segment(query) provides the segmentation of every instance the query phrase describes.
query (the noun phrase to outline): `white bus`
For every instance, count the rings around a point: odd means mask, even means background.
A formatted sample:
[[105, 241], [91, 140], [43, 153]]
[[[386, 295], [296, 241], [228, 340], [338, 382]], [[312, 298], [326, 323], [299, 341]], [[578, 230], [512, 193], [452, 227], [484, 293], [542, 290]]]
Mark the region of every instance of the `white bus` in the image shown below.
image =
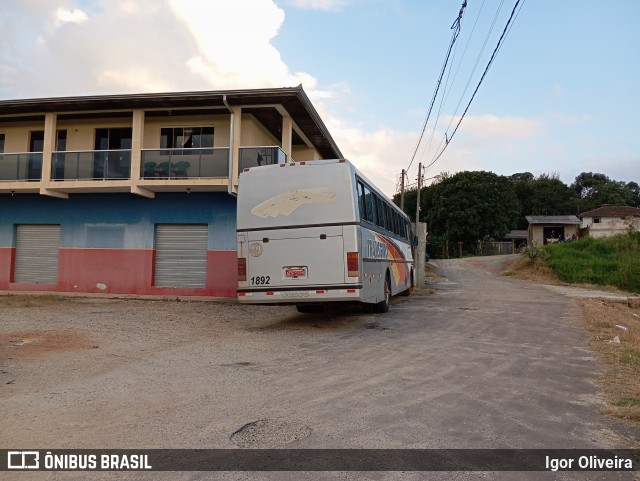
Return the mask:
[[237, 207], [238, 297], [239, 303], [269, 304], [295, 304], [300, 312], [319, 312], [326, 303], [354, 301], [368, 305], [376, 312], [387, 312], [390, 297], [399, 293], [409, 294], [414, 282], [411, 224], [407, 216], [346, 160], [315, 160], [247, 168], [240, 176]]

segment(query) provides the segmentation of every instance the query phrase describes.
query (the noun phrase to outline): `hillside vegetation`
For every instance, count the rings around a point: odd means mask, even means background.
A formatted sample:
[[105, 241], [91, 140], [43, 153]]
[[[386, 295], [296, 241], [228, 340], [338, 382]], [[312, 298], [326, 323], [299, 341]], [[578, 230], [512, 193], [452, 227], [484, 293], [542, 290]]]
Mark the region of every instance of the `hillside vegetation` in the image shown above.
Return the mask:
[[613, 286], [629, 292], [640, 293], [640, 232], [632, 232], [602, 239], [590, 238], [582, 239], [576, 242], [553, 244], [544, 247], [547, 254], [546, 264], [552, 269], [561, 281], [570, 283], [591, 284], [606, 286]]

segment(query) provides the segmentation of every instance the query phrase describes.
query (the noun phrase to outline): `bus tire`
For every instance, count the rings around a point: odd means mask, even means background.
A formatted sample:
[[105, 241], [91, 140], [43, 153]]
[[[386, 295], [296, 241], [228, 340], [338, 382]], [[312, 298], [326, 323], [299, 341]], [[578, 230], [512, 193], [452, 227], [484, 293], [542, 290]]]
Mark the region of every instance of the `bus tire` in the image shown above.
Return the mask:
[[383, 289], [383, 300], [379, 302], [374, 305], [374, 313], [384, 313], [388, 312], [389, 308], [391, 293], [391, 288], [389, 276], [388, 272], [387, 272]]
[[295, 306], [297, 307], [296, 308], [299, 313], [319, 313], [323, 311], [324, 309], [324, 305], [320, 304], [299, 304]]

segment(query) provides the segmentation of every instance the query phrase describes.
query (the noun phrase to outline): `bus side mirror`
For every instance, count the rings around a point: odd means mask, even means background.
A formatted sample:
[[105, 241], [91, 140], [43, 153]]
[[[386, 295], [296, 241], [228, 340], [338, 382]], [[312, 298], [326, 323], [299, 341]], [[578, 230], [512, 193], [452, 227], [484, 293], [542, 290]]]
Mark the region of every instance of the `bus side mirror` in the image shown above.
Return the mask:
[[415, 235], [413, 237], [413, 246], [416, 247], [418, 246], [418, 237], [419, 236]]

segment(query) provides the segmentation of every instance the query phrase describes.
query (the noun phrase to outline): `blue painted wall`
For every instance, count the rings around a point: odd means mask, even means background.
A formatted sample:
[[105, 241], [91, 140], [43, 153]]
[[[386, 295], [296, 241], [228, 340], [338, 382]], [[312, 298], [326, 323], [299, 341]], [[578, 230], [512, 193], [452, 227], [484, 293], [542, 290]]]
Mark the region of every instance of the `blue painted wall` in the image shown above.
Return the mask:
[[65, 200], [45, 196], [28, 194], [9, 196], [0, 196], [0, 247], [15, 247], [15, 224], [61, 224], [61, 248], [112, 248], [153, 249], [155, 224], [209, 224], [209, 250], [236, 250], [236, 199], [226, 193], [157, 193], [154, 200], [131, 194], [72, 194]]

